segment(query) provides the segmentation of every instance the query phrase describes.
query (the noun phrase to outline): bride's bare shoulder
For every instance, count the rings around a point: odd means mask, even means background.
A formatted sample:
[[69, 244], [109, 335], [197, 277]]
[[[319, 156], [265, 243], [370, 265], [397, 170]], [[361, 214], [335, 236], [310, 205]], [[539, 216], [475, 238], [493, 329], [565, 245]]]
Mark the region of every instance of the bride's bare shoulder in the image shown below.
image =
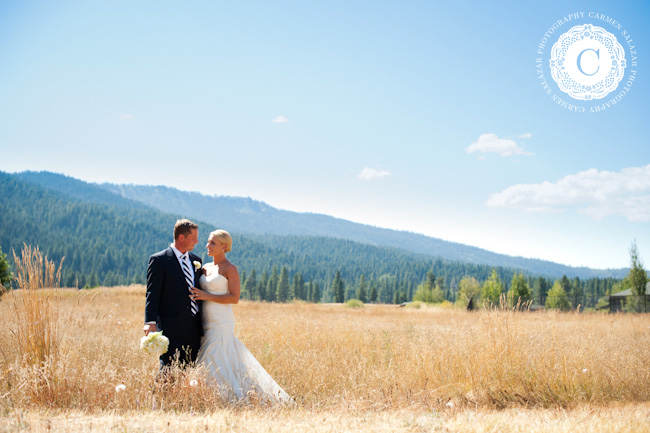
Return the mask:
[[226, 274], [223, 276], [232, 276], [234, 273], [238, 273], [237, 267], [232, 263], [229, 260], [228, 262], [222, 265], [222, 269], [224, 274]]

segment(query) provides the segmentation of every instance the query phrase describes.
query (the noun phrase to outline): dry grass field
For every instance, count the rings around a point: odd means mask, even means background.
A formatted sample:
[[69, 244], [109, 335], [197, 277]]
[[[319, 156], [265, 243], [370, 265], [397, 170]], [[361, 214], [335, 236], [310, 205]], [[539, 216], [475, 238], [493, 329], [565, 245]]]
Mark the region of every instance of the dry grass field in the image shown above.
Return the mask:
[[[650, 432], [650, 316], [562, 313], [525, 313], [494, 309], [476, 312], [428, 307], [416, 309], [382, 305], [348, 308], [341, 305], [241, 303], [233, 307], [237, 321], [236, 334], [298, 404], [289, 408], [267, 408], [248, 403], [226, 404], [204, 380], [201, 368], [176, 373], [174, 385], [155, 385], [157, 361], [139, 351], [145, 294], [143, 285], [82, 291], [62, 289], [56, 294], [41, 290], [36, 296], [51, 309], [47, 323], [55, 329], [47, 363], [31, 362], [24, 346], [25, 337], [15, 311], [26, 308], [21, 290], [0, 297], [0, 432], [37, 431], [266, 431], [337, 431], [534, 432]], [[123, 383], [125, 390], [115, 391]]]

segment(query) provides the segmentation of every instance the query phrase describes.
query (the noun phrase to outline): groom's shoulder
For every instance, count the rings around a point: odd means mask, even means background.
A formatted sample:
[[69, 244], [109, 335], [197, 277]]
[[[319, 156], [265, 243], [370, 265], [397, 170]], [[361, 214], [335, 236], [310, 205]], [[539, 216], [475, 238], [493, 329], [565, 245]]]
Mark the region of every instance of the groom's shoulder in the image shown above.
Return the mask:
[[168, 247], [168, 248], [153, 254], [150, 257], [150, 259], [163, 257], [169, 255], [171, 248]]

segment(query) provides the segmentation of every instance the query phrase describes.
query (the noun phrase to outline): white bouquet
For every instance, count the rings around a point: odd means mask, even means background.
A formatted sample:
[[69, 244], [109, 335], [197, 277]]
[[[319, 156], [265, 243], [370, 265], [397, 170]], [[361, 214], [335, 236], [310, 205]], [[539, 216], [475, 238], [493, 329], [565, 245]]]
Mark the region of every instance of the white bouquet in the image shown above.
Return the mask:
[[169, 339], [160, 332], [152, 332], [142, 338], [140, 343], [140, 347], [146, 354], [160, 356], [168, 351]]

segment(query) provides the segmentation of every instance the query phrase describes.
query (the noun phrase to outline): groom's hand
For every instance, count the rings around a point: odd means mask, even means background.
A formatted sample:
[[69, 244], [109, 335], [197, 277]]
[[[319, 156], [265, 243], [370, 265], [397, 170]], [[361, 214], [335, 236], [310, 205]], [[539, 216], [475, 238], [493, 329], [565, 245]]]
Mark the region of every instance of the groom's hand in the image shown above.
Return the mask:
[[143, 328], [145, 335], [147, 335], [152, 332], [158, 332], [157, 327], [155, 323], [151, 323], [149, 324], [145, 324]]

